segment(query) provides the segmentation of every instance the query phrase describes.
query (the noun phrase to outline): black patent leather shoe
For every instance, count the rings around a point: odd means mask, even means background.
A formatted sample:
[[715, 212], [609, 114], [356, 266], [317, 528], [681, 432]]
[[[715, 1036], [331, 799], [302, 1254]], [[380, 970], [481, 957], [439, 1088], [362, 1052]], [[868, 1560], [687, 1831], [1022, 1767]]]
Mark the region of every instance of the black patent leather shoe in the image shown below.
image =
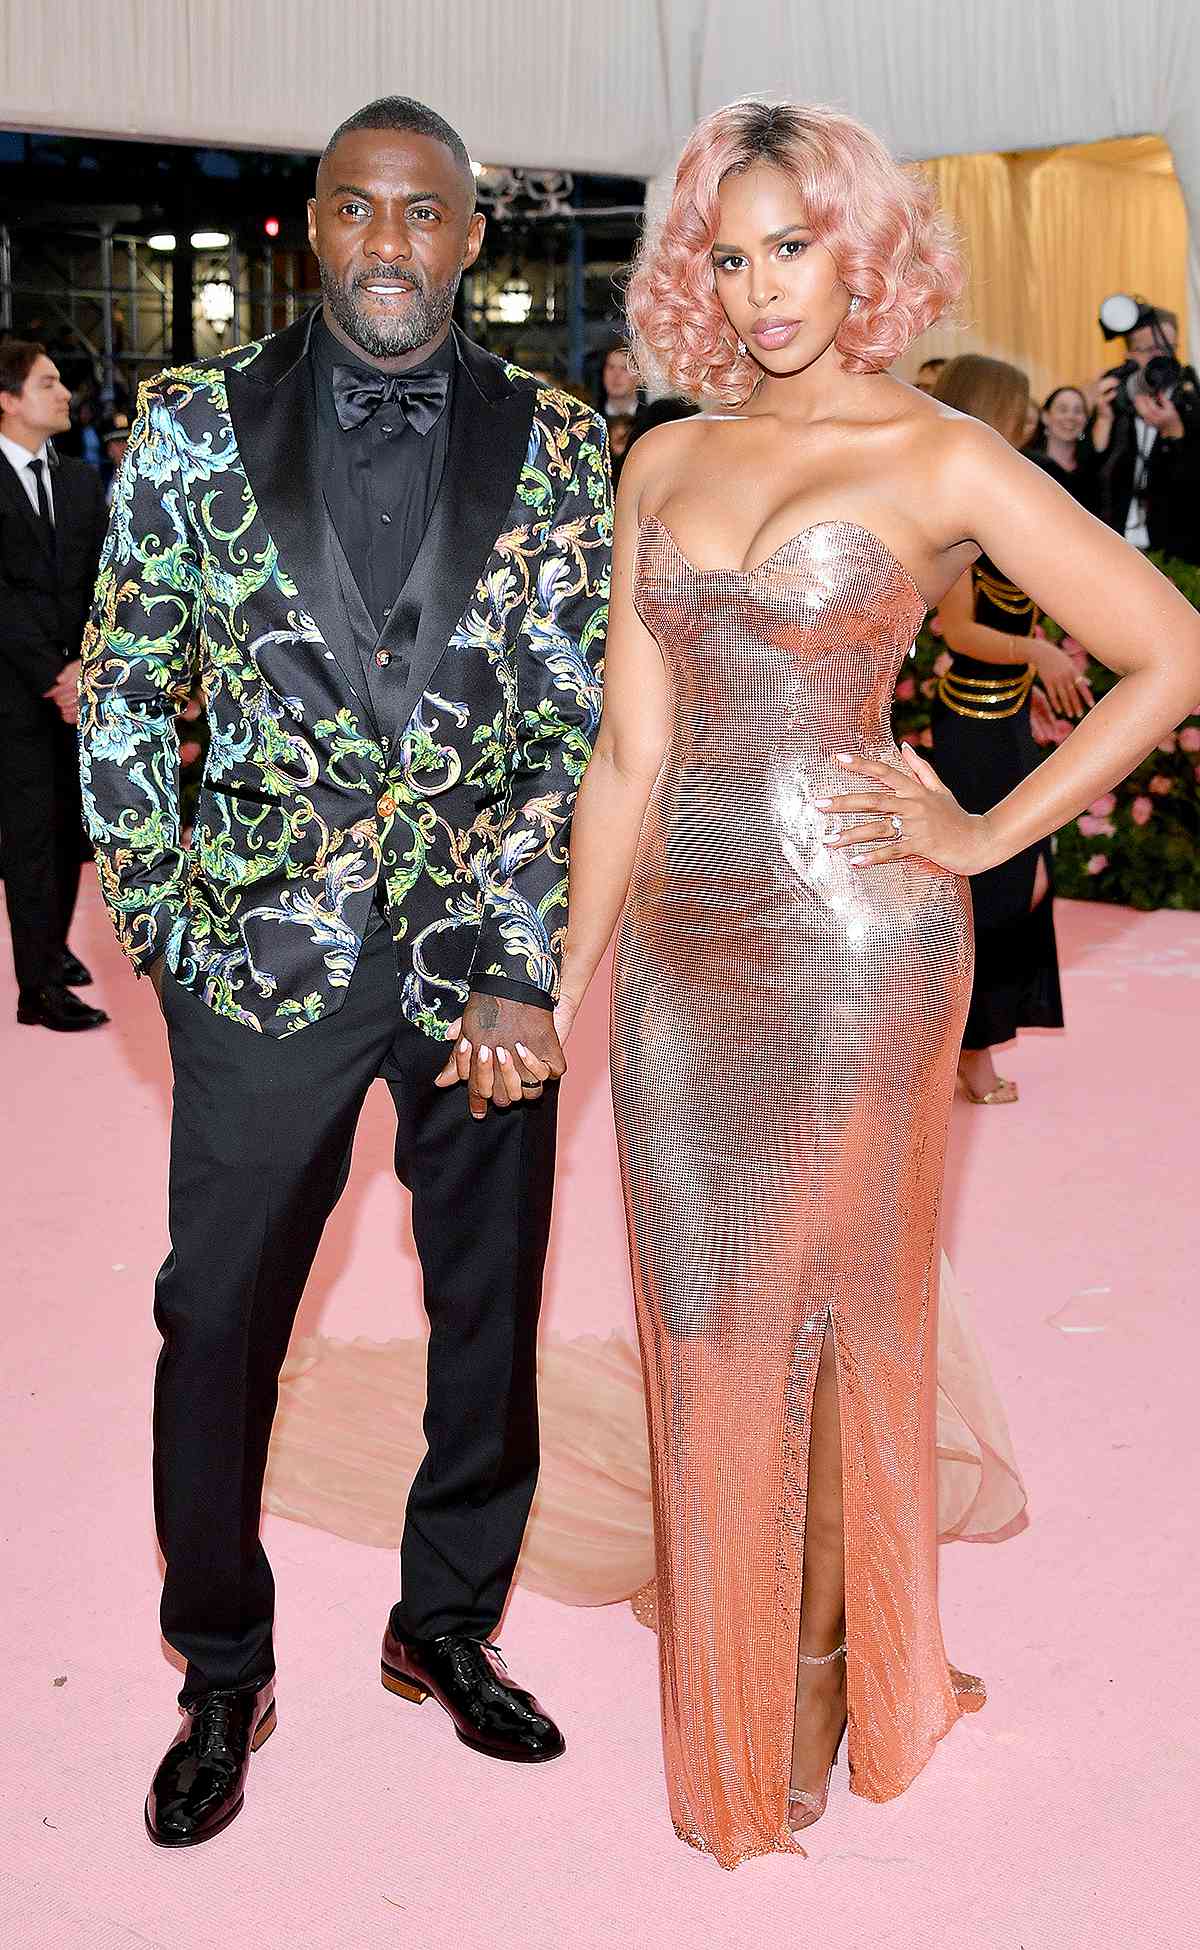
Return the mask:
[[230, 1824], [242, 1808], [250, 1758], [276, 1728], [273, 1679], [255, 1691], [211, 1691], [184, 1707], [181, 1728], [157, 1769], [145, 1807], [145, 1825], [152, 1841], [163, 1847], [195, 1846], [215, 1836]]
[[93, 977], [84, 963], [68, 949], [63, 952], [60, 964], [58, 979], [63, 986], [73, 989], [92, 985]]
[[55, 1031], [74, 1032], [96, 1028], [110, 1022], [107, 1014], [82, 1002], [66, 987], [59, 983], [44, 985], [41, 989], [21, 991], [18, 1001], [17, 1023], [33, 1026], [42, 1026]]
[[389, 1627], [384, 1636], [381, 1679], [388, 1692], [417, 1704], [432, 1696], [451, 1717], [459, 1740], [476, 1751], [501, 1760], [524, 1763], [549, 1761], [565, 1753], [565, 1739], [533, 1695], [514, 1685], [494, 1644], [451, 1634], [430, 1640], [401, 1639]]

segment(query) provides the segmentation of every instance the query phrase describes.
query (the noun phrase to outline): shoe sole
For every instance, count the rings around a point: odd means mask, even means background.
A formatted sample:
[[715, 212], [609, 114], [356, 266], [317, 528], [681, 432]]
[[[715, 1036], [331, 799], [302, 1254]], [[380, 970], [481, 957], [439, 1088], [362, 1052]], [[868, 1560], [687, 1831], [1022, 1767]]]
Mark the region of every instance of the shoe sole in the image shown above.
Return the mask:
[[[451, 1720], [458, 1740], [472, 1751], [507, 1764], [538, 1764], [559, 1758], [566, 1750], [565, 1742], [553, 1752], [541, 1754], [522, 1752], [499, 1754], [493, 1749], [476, 1741], [462, 1731], [454, 1720], [448, 1709], [443, 1706], [443, 1710]], [[440, 1706], [441, 1701], [426, 1687], [380, 1662], [383, 1688], [394, 1696], [415, 1704], [423, 1704], [427, 1698], [434, 1698]]]
[[[144, 1822], [149, 1839], [159, 1848], [184, 1848], [202, 1845], [224, 1831], [236, 1818], [244, 1806], [244, 1790], [236, 1802], [217, 1823], [202, 1834], [194, 1837], [168, 1838], [157, 1834], [151, 1825], [148, 1798], [144, 1807]], [[273, 1701], [251, 1742], [251, 1753], [257, 1752], [271, 1736], [277, 1725], [276, 1707]]]
[[56, 1033], [81, 1033], [107, 1025], [110, 1020], [106, 1015], [100, 1023], [50, 1024], [43, 1022], [41, 1018], [17, 1015], [17, 1021], [20, 1026], [32, 1026], [50, 1029]]

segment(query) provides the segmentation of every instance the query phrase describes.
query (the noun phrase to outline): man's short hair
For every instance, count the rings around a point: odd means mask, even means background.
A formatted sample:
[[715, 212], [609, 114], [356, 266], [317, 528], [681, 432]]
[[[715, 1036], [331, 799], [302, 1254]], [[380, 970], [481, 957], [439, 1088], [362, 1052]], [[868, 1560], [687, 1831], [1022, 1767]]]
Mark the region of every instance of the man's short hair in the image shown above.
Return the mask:
[[339, 124], [325, 145], [318, 166], [318, 171], [324, 166], [336, 145], [345, 135], [360, 130], [379, 130], [418, 134], [442, 143], [450, 152], [470, 182], [474, 193], [475, 176], [469, 153], [460, 135], [443, 117], [430, 107], [412, 98], [393, 95], [379, 98], [363, 106]]
[[1179, 330], [1179, 316], [1170, 308], [1159, 306], [1147, 307], [1147, 313], [1129, 333], [1123, 336], [1127, 346], [1136, 333], [1157, 322], [1160, 328], [1165, 324], [1172, 326], [1178, 338]]
[[0, 344], [0, 392], [16, 395], [20, 394], [38, 358], [47, 355], [45, 346], [38, 342], [10, 338]]
[[921, 361], [918, 371], [925, 371], [931, 369], [939, 371], [948, 363], [946, 357], [940, 356], [934, 356]]

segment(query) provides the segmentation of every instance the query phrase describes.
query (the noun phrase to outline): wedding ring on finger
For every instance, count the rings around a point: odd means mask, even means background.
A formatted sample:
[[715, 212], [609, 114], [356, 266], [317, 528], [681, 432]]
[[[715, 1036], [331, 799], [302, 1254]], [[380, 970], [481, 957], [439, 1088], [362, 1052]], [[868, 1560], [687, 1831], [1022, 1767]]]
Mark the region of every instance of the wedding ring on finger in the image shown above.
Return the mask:
[[898, 841], [902, 840], [904, 835], [903, 823], [901, 817], [894, 813], [889, 816], [893, 828], [895, 839]]

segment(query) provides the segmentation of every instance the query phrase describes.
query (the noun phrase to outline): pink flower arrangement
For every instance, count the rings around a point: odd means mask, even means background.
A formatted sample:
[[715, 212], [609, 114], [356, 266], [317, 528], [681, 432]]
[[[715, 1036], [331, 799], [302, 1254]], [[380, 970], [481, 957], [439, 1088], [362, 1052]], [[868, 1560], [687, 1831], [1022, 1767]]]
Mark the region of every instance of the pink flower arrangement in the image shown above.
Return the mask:
[[1112, 820], [1085, 814], [1078, 817], [1077, 824], [1079, 829], [1086, 837], [1112, 836], [1116, 830]]
[[936, 614], [932, 614], [927, 617], [925, 626], [931, 635], [941, 640], [944, 634], [940, 619]]
[[1178, 743], [1181, 750], [1190, 753], [1200, 752], [1200, 727], [1192, 726], [1186, 726], [1178, 732]]
[[915, 695], [915, 680], [911, 677], [905, 677], [898, 682], [895, 689], [895, 695], [898, 700], [905, 701], [913, 699]]
[[1167, 755], [1173, 755], [1177, 749], [1177, 738], [1175, 732], [1170, 732], [1158, 744], [1157, 749]]
[[1087, 872], [1094, 876], [1104, 872], [1108, 865], [1108, 856], [1098, 853], [1091, 855], [1087, 862]]
[[922, 680], [920, 688], [922, 695], [927, 698], [931, 698], [936, 694], [937, 688], [937, 681], [931, 677]]
[[1151, 794], [1160, 797], [1168, 796], [1173, 791], [1173, 781], [1168, 777], [1161, 774], [1155, 774], [1149, 782], [1149, 790]]
[[913, 742], [925, 748], [932, 749], [934, 741], [931, 727], [926, 727], [917, 733]]
[[1115, 794], [1105, 793], [1088, 807], [1088, 813], [1097, 818], [1105, 818], [1115, 810], [1116, 804]]
[[1153, 801], [1144, 795], [1140, 795], [1134, 799], [1130, 808], [1130, 815], [1136, 825], [1143, 826], [1148, 824], [1153, 814]]
[[[952, 657], [949, 652], [943, 651], [935, 659], [932, 666], [933, 673], [938, 677], [944, 676], [952, 667]], [[1195, 749], [1200, 750], [1200, 733], [1198, 733]]]

